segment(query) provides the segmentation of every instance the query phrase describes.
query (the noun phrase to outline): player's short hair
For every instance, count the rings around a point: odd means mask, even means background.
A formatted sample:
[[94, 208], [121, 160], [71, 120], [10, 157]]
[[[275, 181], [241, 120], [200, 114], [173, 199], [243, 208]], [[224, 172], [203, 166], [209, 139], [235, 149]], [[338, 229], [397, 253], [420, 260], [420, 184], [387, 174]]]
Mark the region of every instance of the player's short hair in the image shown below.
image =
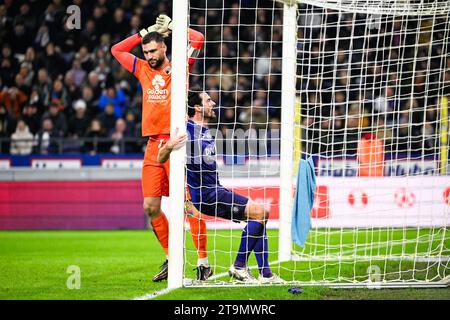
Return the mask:
[[203, 91], [200, 87], [192, 87], [188, 92], [188, 100], [187, 113], [189, 117], [191, 117], [195, 115], [195, 105], [202, 105], [202, 99], [200, 95]]
[[157, 43], [164, 43], [164, 38], [160, 33], [156, 32], [149, 32], [151, 33], [147, 33], [142, 39], [142, 44], [146, 44], [152, 42], [150, 41], [154, 41]]

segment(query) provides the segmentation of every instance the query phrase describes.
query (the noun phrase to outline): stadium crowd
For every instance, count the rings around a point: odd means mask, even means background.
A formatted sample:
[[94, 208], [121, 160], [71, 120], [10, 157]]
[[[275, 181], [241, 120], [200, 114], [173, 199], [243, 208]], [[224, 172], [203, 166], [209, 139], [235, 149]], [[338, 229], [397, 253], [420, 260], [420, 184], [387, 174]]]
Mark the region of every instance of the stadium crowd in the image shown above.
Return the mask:
[[[139, 83], [111, 57], [110, 49], [112, 45], [152, 24], [160, 13], [172, 14], [171, 1], [98, 0], [94, 1], [78, 0], [68, 1], [56, 0], [36, 1], [4, 0], [0, 8], [0, 152], [13, 154], [82, 152], [87, 153], [141, 153], [145, 142], [140, 138], [141, 90]], [[425, 99], [425, 92], [443, 83], [450, 83], [450, 71], [442, 72], [445, 58], [449, 55], [437, 45], [430, 47], [436, 59], [428, 59], [429, 32], [422, 35], [420, 50], [414, 60], [414, 53], [402, 51], [401, 42], [409, 46], [415, 40], [402, 31], [401, 22], [383, 25], [385, 36], [372, 37], [368, 42], [363, 36], [367, 17], [360, 16], [356, 27], [350, 23], [338, 30], [334, 27], [339, 16], [310, 12], [299, 20], [298, 61], [305, 67], [299, 67], [297, 87], [300, 91], [306, 139], [313, 142], [311, 152], [328, 152], [332, 143], [334, 151], [353, 150], [363, 127], [383, 129], [383, 136], [398, 140], [386, 144], [403, 149], [411, 148], [411, 142], [401, 144], [401, 137], [417, 137], [414, 148], [420, 149], [423, 137], [436, 135], [438, 97], [446, 92], [433, 91], [430, 99]], [[282, 5], [270, 0], [230, 0], [225, 3], [221, 0], [190, 0], [190, 25], [205, 35], [206, 42], [190, 76], [190, 84], [200, 85], [208, 91], [219, 107], [218, 128], [226, 138], [230, 131], [241, 129], [259, 140], [279, 139], [269, 135], [280, 128], [281, 96]], [[81, 9], [81, 29], [68, 29], [66, 8], [73, 3]], [[441, 39], [445, 36], [442, 22], [437, 20], [434, 39]], [[359, 49], [373, 52], [370, 56], [354, 53]], [[134, 54], [143, 57], [140, 48], [136, 47]], [[339, 55], [328, 55], [337, 47]], [[427, 145], [435, 145], [436, 141], [425, 141]], [[347, 41], [353, 32], [355, 41]], [[418, 25], [410, 25], [407, 30], [415, 29]], [[343, 16], [342, 20], [350, 20], [352, 16]], [[333, 27], [320, 27], [326, 22]], [[400, 93], [394, 88], [407, 88]], [[425, 83], [431, 83], [434, 87], [425, 87]], [[343, 40], [336, 44], [337, 35]], [[413, 100], [404, 98], [412, 94]], [[401, 98], [393, 102], [393, 96]], [[383, 91], [373, 88], [388, 88]]]
[[[57, 0], [49, 1], [6, 1], [0, 7], [0, 126], [1, 152], [14, 154], [83, 152], [92, 153], [111, 152], [115, 153], [142, 152], [143, 142], [140, 138], [141, 92], [138, 81], [123, 69], [111, 56], [110, 49], [113, 44], [154, 23], [158, 13], [171, 13], [171, 1], [156, 1], [143, 0], [136, 3], [127, 0], [109, 1], [104, 0], [90, 1], [76, 0], [69, 2]], [[280, 61], [276, 70], [278, 78], [268, 76], [271, 65], [270, 56], [281, 57], [281, 48], [271, 50], [267, 43], [271, 37], [271, 9], [258, 11], [258, 21], [269, 26], [256, 30], [249, 26], [237, 30], [238, 19], [242, 23], [255, 21], [255, 12], [248, 10], [241, 16], [237, 1], [230, 1], [230, 10], [214, 10], [214, 5], [221, 6], [221, 1], [208, 1], [208, 11], [201, 7], [205, 5], [202, 1], [191, 1], [191, 26], [206, 35], [207, 42], [191, 76], [191, 82], [205, 86], [220, 106], [219, 122], [223, 128], [232, 127], [238, 121], [243, 129], [250, 126], [252, 116], [260, 119], [259, 125], [265, 127], [267, 123], [267, 100], [273, 106], [280, 106]], [[81, 9], [81, 29], [68, 29], [66, 8], [73, 3]], [[268, 109], [275, 122], [279, 122], [279, 108]], [[219, 43], [222, 32], [220, 26], [221, 22], [237, 26], [224, 28], [224, 41]], [[226, 40], [241, 35], [242, 43], [238, 49], [235, 42]], [[281, 20], [277, 20], [279, 27], [275, 36], [281, 42]], [[256, 54], [265, 57], [255, 62], [252, 57]], [[235, 72], [242, 74], [236, 87]], [[135, 54], [142, 56], [140, 49], [136, 48]], [[205, 28], [206, 21], [214, 27]]]

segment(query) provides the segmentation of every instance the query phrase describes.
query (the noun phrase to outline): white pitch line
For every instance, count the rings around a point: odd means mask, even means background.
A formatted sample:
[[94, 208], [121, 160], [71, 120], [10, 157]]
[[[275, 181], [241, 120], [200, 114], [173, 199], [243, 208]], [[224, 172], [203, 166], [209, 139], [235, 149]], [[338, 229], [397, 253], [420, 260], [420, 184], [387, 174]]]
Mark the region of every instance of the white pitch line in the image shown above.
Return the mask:
[[[145, 295], [133, 298], [132, 300], [148, 300], [167, 294], [173, 290], [174, 289], [170, 289], [166, 288], [165, 289], [158, 291], [157, 291], [150, 293], [145, 294]], [[217, 274], [209, 278], [211, 280], [219, 279], [220, 278], [228, 275], [228, 272], [222, 272], [224, 273]], [[270, 263], [268, 264], [271, 265], [281, 262], [277, 260]], [[255, 269], [259, 267], [255, 265], [256, 266], [252, 266], [248, 268], [250, 269]]]
[[159, 296], [164, 295], [168, 293], [174, 289], [165, 288], [165, 289], [158, 291], [157, 291], [150, 293], [145, 294], [145, 295], [133, 298], [132, 300], [149, 300]]

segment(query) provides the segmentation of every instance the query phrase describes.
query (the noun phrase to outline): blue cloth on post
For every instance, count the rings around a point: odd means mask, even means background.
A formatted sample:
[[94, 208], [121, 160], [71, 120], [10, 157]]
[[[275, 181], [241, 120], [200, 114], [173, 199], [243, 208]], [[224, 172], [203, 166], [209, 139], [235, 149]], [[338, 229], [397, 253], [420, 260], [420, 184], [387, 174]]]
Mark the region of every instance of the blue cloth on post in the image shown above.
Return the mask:
[[292, 224], [291, 228], [292, 240], [297, 244], [304, 247], [309, 231], [311, 228], [311, 218], [310, 213], [313, 206], [316, 184], [314, 164], [311, 156], [306, 160], [300, 159], [299, 163], [297, 181], [296, 189], [292, 213]]

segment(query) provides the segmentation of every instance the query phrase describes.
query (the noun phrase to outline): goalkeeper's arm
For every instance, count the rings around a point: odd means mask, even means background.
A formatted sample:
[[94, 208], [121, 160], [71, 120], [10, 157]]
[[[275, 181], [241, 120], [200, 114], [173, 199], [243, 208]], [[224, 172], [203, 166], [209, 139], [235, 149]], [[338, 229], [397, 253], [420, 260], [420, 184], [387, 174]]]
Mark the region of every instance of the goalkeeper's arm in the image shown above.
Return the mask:
[[132, 72], [134, 62], [137, 57], [130, 53], [131, 49], [137, 45], [141, 43], [141, 38], [139, 34], [135, 34], [116, 44], [111, 48], [111, 52], [113, 56], [117, 59], [122, 66], [130, 72]]
[[129, 52], [137, 45], [141, 43], [143, 37], [147, 34], [151, 32], [158, 32], [156, 24], [146, 29], [142, 29], [139, 33], [135, 34], [112, 46], [111, 51], [112, 55], [116, 58], [123, 67], [132, 73], [133, 71], [133, 66], [136, 58], [137, 57]]
[[203, 45], [204, 41], [204, 35], [201, 33], [193, 29], [189, 28], [189, 39], [188, 56], [189, 72], [191, 72], [194, 64], [199, 53]]
[[171, 151], [174, 150], [178, 149], [181, 147], [186, 143], [187, 139], [187, 135], [185, 134], [178, 135], [178, 128], [176, 128], [172, 136], [163, 146], [159, 148], [157, 159], [159, 163], [163, 163], [165, 162], [169, 159]]
[[[193, 65], [203, 45], [204, 41], [204, 35], [196, 30], [189, 28], [188, 33], [189, 38], [188, 57], [189, 71], [191, 71]], [[168, 15], [160, 14], [156, 20], [156, 27], [159, 33], [163, 35], [164, 37], [168, 37], [172, 31], [172, 20]]]

